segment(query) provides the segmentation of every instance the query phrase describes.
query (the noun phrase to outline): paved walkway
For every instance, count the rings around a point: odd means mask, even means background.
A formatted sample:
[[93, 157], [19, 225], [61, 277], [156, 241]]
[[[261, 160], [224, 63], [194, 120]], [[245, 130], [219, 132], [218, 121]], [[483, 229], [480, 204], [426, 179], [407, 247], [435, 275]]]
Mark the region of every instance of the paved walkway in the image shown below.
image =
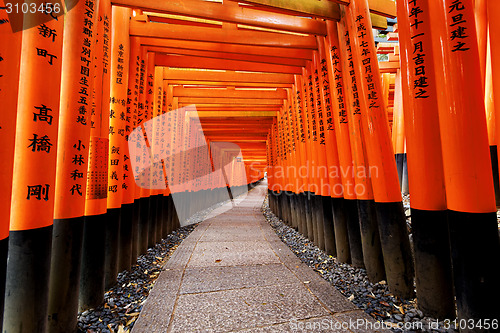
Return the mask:
[[371, 328], [375, 321], [356, 307], [306, 265], [302, 263], [276, 235], [263, 216], [260, 210], [267, 188], [267, 184], [261, 184], [253, 190], [231, 210], [231, 204], [220, 207], [211, 213], [215, 216], [204, 221], [185, 239], [167, 263], [154, 286], [133, 329], [133, 333], [202, 332], [383, 332]]

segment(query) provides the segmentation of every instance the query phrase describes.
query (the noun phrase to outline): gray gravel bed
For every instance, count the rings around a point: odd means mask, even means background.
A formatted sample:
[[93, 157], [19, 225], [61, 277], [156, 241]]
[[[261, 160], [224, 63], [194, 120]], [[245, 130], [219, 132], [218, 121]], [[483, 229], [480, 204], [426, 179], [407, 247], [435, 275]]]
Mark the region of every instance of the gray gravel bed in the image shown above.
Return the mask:
[[124, 271], [118, 274], [118, 283], [104, 294], [105, 303], [97, 308], [85, 311], [78, 316], [78, 331], [88, 333], [114, 333], [129, 332], [132, 328], [152, 287], [156, 279], [159, 275], [165, 263], [182, 241], [198, 226], [195, 224], [180, 228], [169, 235], [153, 248], [149, 248], [146, 254], [140, 256], [137, 261], [130, 271]]
[[[366, 270], [355, 268], [348, 264], [341, 263], [315, 246], [311, 241], [284, 223], [274, 215], [270, 209], [266, 198], [262, 207], [262, 211], [265, 217], [282, 241], [289, 246], [299, 259], [313, 269], [324, 279], [329, 282], [354, 304], [379, 321], [385, 322], [395, 332], [403, 332], [403, 330], [396, 327], [396, 323], [414, 323], [413, 328], [421, 325], [422, 329], [412, 330], [405, 329], [404, 332], [459, 332], [451, 328], [445, 329], [444, 322], [424, 316], [422, 312], [416, 308], [416, 299], [408, 300], [403, 300], [391, 294], [385, 280], [378, 283], [371, 283], [366, 274]], [[437, 325], [438, 329], [431, 329], [431, 324]]]
[[119, 273], [117, 284], [104, 294], [104, 304], [96, 308], [85, 311], [78, 315], [78, 333], [117, 333], [130, 332], [154, 284], [165, 264], [180, 244], [212, 210], [228, 202], [224, 201], [195, 214], [186, 222], [186, 226], [179, 228], [153, 247], [148, 249], [146, 254], [140, 256], [131, 270]]

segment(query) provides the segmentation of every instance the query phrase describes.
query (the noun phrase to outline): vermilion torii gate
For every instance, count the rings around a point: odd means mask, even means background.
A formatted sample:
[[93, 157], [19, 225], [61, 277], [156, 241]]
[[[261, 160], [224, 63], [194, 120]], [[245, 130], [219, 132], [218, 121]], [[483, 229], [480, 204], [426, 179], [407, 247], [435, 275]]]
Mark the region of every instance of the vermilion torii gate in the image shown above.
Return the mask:
[[[0, 12], [0, 98], [4, 109], [0, 116], [0, 134], [3, 140], [0, 260], [0, 288], [6, 288], [2, 312], [4, 332], [75, 332], [78, 311], [95, 307], [103, 301], [104, 291], [116, 283], [117, 274], [133, 265], [137, 257], [183, 223], [183, 218], [245, 191], [268, 174], [270, 207], [277, 215], [339, 261], [365, 268], [371, 281], [387, 280], [392, 293], [402, 298], [417, 297], [419, 308], [431, 317], [481, 320], [499, 318], [499, 245], [494, 191], [498, 202], [497, 115], [494, 100], [500, 86], [496, 15], [500, 10], [497, 0], [352, 0], [258, 0], [230, 1], [179, 0], [90, 0], [52, 4], [51, 10], [39, 0], [31, 14], [19, 3], [3, 0]], [[388, 38], [400, 43], [374, 43], [373, 29], [387, 29], [387, 17], [398, 21]], [[401, 194], [409, 191], [411, 195], [411, 245]], [[132, 166], [136, 164], [154, 170], [144, 178]], [[198, 144], [209, 148], [186, 153], [188, 147]], [[129, 149], [131, 140], [142, 153], [134, 155]], [[179, 205], [173, 197], [191, 198]], [[379, 54], [388, 54], [388, 61], [379, 62]], [[209, 182], [198, 181], [201, 176], [212, 175]], [[10, 28], [24, 23], [21, 32]], [[63, 11], [53, 16], [55, 7]]]

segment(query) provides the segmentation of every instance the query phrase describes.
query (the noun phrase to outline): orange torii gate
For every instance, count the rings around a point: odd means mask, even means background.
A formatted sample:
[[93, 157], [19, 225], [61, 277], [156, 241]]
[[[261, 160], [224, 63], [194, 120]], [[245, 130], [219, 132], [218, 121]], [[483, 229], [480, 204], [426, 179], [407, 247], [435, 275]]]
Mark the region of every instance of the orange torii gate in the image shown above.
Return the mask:
[[[498, 74], [497, 40], [495, 16], [500, 10], [493, 1], [439, 0], [439, 9], [425, 0], [342, 0], [253, 0], [216, 2], [199, 0], [146, 1], [130, 0], [83, 1], [57, 20], [36, 21], [36, 16], [25, 15], [25, 23], [34, 27], [15, 34], [1, 26], [0, 98], [6, 110], [0, 118], [5, 160], [2, 164], [4, 225], [0, 237], [0, 289], [6, 286], [4, 330], [20, 332], [74, 332], [77, 312], [100, 305], [105, 290], [115, 284], [118, 272], [129, 269], [137, 257], [183, 223], [186, 218], [228, 197], [232, 199], [254, 186], [268, 172], [269, 204], [274, 213], [339, 261], [365, 268], [371, 281], [386, 279], [393, 295], [412, 299], [415, 277], [418, 306], [427, 315], [454, 319], [456, 296], [459, 319], [498, 318], [498, 262], [499, 247], [495, 216], [494, 191], [498, 181], [495, 116], [494, 99]], [[378, 52], [391, 52], [388, 62], [378, 62], [372, 28], [387, 29], [386, 17], [395, 18], [397, 12], [401, 48], [381, 44]], [[408, 177], [410, 181], [413, 249], [410, 244], [401, 195], [404, 178], [405, 141], [408, 148]], [[12, 19], [1, 9], [2, 20]]]

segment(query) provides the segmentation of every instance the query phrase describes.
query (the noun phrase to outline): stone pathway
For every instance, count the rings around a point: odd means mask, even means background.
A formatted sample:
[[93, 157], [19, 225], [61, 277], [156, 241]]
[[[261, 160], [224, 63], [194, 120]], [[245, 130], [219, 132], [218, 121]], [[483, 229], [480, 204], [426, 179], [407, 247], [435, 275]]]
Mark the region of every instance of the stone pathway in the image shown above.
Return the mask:
[[233, 207], [229, 204], [219, 207], [186, 238], [166, 264], [155, 284], [132, 331], [132, 333], [194, 332], [389, 332], [379, 328], [380, 324], [356, 307], [328, 283], [298, 259], [276, 235], [263, 216], [260, 209], [267, 190], [267, 184], [261, 184], [250, 192], [246, 197], [237, 199]]

